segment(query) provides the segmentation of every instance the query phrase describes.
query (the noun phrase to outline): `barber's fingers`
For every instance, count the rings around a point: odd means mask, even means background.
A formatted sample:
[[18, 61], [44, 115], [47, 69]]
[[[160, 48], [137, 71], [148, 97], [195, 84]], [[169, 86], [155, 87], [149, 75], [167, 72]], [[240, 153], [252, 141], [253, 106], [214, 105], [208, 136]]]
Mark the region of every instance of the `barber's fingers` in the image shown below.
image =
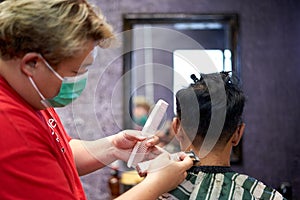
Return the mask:
[[146, 140], [146, 146], [149, 147], [153, 146], [159, 143], [159, 137], [154, 135], [154, 136], [148, 138], [144, 136], [142, 136], [142, 132], [137, 130], [125, 130], [121, 132], [123, 133], [125, 138], [130, 141], [142, 141]]
[[124, 138], [128, 139], [126, 140], [135, 141], [142, 141], [146, 139], [146, 138], [144, 135], [143, 137], [141, 131], [135, 130], [123, 130], [121, 133], [123, 134]]
[[[183, 169], [187, 170], [191, 168], [193, 165], [193, 161], [189, 156], [185, 155], [184, 159], [177, 164], [181, 165], [183, 168]], [[183, 155], [182, 153], [181, 155]]]
[[[162, 152], [160, 148], [160, 154], [154, 159], [152, 161], [148, 169], [148, 172], [159, 170], [173, 163], [173, 162], [177, 162], [178, 165], [185, 171], [192, 167], [193, 165], [193, 160], [183, 152], [180, 152], [176, 154], [176, 157], [178, 158], [172, 158], [175, 154], [170, 155], [169, 153], [164, 150]], [[158, 150], [159, 152], [159, 149]]]
[[147, 147], [151, 147], [157, 145], [159, 142], [159, 137], [155, 135], [156, 136], [152, 136], [152, 137], [147, 139], [146, 141], [146, 145]]
[[184, 158], [188, 155], [184, 152], [178, 152], [176, 153], [170, 154], [171, 160], [177, 161], [181, 161], [185, 159]]

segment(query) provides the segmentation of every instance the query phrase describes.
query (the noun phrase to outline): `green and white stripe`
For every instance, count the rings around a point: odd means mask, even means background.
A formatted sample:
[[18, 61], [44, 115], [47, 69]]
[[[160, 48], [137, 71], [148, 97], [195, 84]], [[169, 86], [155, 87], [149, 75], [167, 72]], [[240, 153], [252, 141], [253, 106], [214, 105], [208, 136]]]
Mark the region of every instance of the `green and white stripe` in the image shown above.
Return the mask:
[[190, 198], [190, 200], [195, 200], [197, 197], [198, 192], [200, 189], [200, 187], [202, 183], [205, 178], [205, 173], [201, 172], [200, 171], [195, 182], [195, 185], [194, 190], [191, 195]]
[[224, 175], [220, 173], [219, 173], [215, 175], [215, 182], [213, 187], [211, 193], [210, 199], [219, 199], [222, 189], [222, 187], [224, 180]]
[[219, 173], [209, 173], [199, 172], [198, 175], [192, 173], [187, 176], [187, 180], [180, 184], [176, 189], [171, 191], [165, 199], [172, 200], [178, 199], [181, 200], [253, 200], [257, 199], [266, 200], [281, 200], [286, 199], [275, 190], [268, 187], [261, 182], [249, 176], [233, 172]]

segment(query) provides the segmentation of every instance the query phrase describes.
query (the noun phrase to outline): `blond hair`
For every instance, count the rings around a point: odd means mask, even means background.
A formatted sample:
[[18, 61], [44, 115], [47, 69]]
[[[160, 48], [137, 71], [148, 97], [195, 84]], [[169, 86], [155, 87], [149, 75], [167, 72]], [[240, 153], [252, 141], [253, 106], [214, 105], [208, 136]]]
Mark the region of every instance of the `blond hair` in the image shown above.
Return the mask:
[[103, 15], [93, 7], [85, 0], [8, 0], [0, 3], [0, 55], [2, 59], [10, 59], [16, 57], [20, 57], [29, 52], [36, 52], [42, 54], [50, 63], [57, 64], [66, 58], [70, 58], [79, 52], [86, 48], [86, 42], [90, 40], [97, 42], [101, 47], [101, 43], [105, 40], [113, 37], [112, 28], [106, 22]]
[[148, 112], [150, 112], [152, 106], [150, 102], [145, 98], [147, 97], [141, 96], [135, 96], [133, 99], [133, 105], [136, 107], [142, 107]]

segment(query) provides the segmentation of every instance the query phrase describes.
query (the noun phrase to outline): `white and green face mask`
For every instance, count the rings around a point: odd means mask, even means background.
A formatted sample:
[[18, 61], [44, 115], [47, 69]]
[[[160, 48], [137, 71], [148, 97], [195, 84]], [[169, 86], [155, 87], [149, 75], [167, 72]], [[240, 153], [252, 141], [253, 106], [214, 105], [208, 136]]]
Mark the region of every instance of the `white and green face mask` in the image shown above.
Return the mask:
[[63, 107], [71, 103], [71, 102], [79, 97], [83, 91], [86, 85], [88, 75], [88, 71], [83, 74], [77, 76], [71, 77], [61, 77], [45, 60], [45, 62], [48, 67], [62, 82], [59, 93], [54, 97], [52, 98], [47, 99], [43, 96], [34, 82], [30, 76], [29, 78], [30, 82], [38, 93], [41, 98], [41, 103], [46, 107]]
[[[83, 74], [77, 75], [79, 76], [69, 77], [61, 77], [49, 64], [44, 58], [43, 61], [44, 60], [46, 65], [62, 82], [59, 93], [54, 97], [52, 98], [46, 99], [39, 90], [38, 88], [31, 77], [29, 77], [30, 82], [38, 93], [41, 98], [41, 103], [46, 107], [63, 107], [69, 104], [80, 96], [85, 88], [87, 80], [88, 75], [88, 71], [87, 71]], [[96, 48], [95, 48], [92, 53], [94, 60], [96, 55], [95, 52]]]
[[74, 100], [78, 98], [82, 93], [85, 88], [87, 80], [88, 75], [88, 71], [83, 74], [73, 77], [65, 77], [63, 78], [61, 87], [59, 92], [58, 95], [53, 98], [49, 99], [47, 99], [47, 102], [53, 107], [61, 107], [65, 106], [69, 104]]

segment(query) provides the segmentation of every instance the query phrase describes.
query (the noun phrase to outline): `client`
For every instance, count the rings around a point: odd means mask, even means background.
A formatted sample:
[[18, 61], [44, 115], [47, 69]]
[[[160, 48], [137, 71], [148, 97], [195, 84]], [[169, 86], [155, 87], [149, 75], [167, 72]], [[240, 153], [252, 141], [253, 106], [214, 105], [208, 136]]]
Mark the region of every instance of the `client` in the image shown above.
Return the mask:
[[[230, 167], [230, 156], [232, 147], [238, 145], [244, 131], [245, 125], [242, 121], [242, 115], [245, 102], [245, 97], [239, 86], [238, 79], [232, 75], [231, 77], [228, 72], [220, 72], [222, 73], [202, 74], [199, 80], [194, 74], [190, 77], [195, 81], [188, 88], [179, 90], [176, 95], [176, 107], [177, 116], [173, 121], [172, 125], [174, 129], [176, 137], [180, 144], [181, 150], [185, 151], [193, 150], [201, 159], [199, 163], [189, 169], [187, 178], [175, 189], [161, 196], [159, 199], [178, 199], [182, 200], [187, 199], [203, 199], [207, 200], [226, 199], [284, 199], [282, 195], [275, 190], [267, 186], [254, 178], [233, 171]], [[211, 137], [211, 132], [208, 131], [211, 127], [218, 126], [218, 123], [222, 123], [220, 127], [220, 136], [215, 138], [217, 140], [211, 151], [207, 151], [207, 155], [201, 156], [205, 137]], [[223, 113], [223, 123], [218, 120], [213, 120], [213, 113]], [[218, 99], [212, 102], [213, 97]], [[222, 90], [224, 98], [222, 102]]]

